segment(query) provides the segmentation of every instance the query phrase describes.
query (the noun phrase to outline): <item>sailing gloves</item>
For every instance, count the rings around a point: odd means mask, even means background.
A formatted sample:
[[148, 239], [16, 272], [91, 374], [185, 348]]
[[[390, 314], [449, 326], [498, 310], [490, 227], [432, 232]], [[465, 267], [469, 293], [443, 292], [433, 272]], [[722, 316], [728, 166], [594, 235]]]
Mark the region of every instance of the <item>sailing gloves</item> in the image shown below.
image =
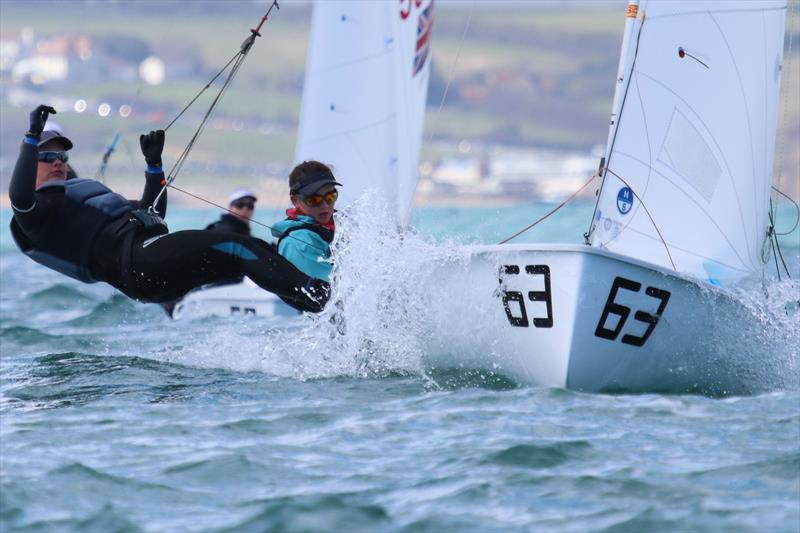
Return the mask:
[[148, 134], [140, 136], [140, 147], [149, 168], [156, 168], [160, 169], [162, 162], [161, 155], [163, 150], [165, 139], [165, 133], [162, 129], [156, 131], [152, 131]]
[[35, 110], [30, 113], [30, 121], [29, 130], [25, 133], [26, 137], [31, 137], [37, 140], [39, 140], [42, 133], [49, 114], [56, 114], [56, 111], [53, 107], [44, 105], [39, 105]]

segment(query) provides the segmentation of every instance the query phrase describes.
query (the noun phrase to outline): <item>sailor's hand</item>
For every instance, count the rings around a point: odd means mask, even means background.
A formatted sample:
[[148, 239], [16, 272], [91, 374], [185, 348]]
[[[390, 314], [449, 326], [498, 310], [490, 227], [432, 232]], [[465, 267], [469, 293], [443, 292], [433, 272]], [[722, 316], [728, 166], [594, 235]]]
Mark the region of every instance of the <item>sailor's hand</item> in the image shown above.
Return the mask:
[[148, 165], [160, 167], [162, 163], [161, 155], [163, 150], [165, 139], [165, 132], [162, 130], [155, 130], [157, 131], [152, 131], [148, 134], [140, 136], [140, 146], [143, 154]]
[[26, 136], [32, 137], [38, 140], [42, 133], [49, 114], [56, 114], [56, 111], [52, 106], [40, 105], [30, 113], [30, 120], [29, 129], [26, 133]]

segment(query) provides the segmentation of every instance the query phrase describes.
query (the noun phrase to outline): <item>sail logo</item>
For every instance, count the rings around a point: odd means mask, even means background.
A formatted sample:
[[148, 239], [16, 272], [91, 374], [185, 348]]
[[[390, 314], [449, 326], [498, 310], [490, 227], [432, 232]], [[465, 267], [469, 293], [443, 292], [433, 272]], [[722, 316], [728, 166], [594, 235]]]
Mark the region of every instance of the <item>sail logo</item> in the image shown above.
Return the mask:
[[633, 194], [632, 190], [628, 187], [624, 187], [619, 190], [617, 197], [617, 207], [619, 212], [623, 215], [625, 215], [629, 213], [633, 205]]
[[433, 20], [433, 0], [419, 15], [416, 36], [416, 46], [413, 67], [412, 77], [414, 77], [422, 70], [425, 65], [430, 52], [430, 37]]

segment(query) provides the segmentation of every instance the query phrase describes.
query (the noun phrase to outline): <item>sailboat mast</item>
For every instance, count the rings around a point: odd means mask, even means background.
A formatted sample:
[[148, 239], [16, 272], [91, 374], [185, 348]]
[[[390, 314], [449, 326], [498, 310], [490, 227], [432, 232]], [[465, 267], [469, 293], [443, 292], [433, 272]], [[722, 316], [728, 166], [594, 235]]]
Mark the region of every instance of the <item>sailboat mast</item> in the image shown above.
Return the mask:
[[[600, 170], [601, 183], [600, 190], [602, 190], [602, 186], [605, 176], [605, 168], [608, 164], [613, 145], [619, 117], [632, 70], [630, 49], [630, 45], [639, 6], [639, 0], [628, 0], [625, 25], [616, 80], [615, 92], [612, 105], [612, 112], [610, 118], [609, 131], [603, 166]], [[585, 235], [586, 245], [590, 243], [591, 234], [594, 230], [595, 223], [594, 219], [601, 193], [598, 192], [589, 232]]]

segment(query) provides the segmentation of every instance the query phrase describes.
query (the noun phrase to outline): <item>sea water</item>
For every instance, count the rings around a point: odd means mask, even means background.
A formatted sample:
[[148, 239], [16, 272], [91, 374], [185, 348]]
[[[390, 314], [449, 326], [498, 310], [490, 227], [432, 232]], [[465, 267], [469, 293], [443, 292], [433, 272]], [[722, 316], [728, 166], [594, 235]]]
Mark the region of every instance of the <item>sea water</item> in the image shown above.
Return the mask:
[[[340, 288], [353, 303], [344, 324], [312, 317], [293, 327], [260, 317], [170, 321], [157, 306], [134, 303], [103, 284], [83, 285], [40, 267], [16, 251], [7, 230], [9, 211], [0, 211], [0, 509], [1, 531], [800, 531], [800, 379], [798, 345], [800, 319], [791, 314], [799, 296], [796, 282], [774, 279], [763, 289], [740, 297], [767, 318], [742, 349], [770, 366], [759, 395], [730, 397], [648, 394], [626, 395], [587, 394], [555, 388], [525, 386], [490, 368], [474, 371], [427, 368], [419, 299], [408, 296], [425, 268], [439, 261], [458, 259], [462, 243], [496, 243], [544, 214], [552, 205], [487, 208], [421, 208], [414, 211], [414, 231], [401, 241], [391, 238], [391, 227], [367, 204], [357, 222], [342, 222], [350, 236], [340, 243], [343, 267], [360, 271]], [[570, 204], [516, 242], [581, 242], [592, 205]], [[168, 217], [172, 230], [203, 226], [219, 215], [211, 210], [172, 210]], [[800, 275], [800, 238], [797, 230], [781, 239], [784, 256], [794, 277]], [[792, 226], [793, 212], [779, 212], [779, 230]], [[279, 216], [262, 208], [255, 217], [266, 224]], [[255, 225], [255, 235], [266, 237], [266, 229]]]

